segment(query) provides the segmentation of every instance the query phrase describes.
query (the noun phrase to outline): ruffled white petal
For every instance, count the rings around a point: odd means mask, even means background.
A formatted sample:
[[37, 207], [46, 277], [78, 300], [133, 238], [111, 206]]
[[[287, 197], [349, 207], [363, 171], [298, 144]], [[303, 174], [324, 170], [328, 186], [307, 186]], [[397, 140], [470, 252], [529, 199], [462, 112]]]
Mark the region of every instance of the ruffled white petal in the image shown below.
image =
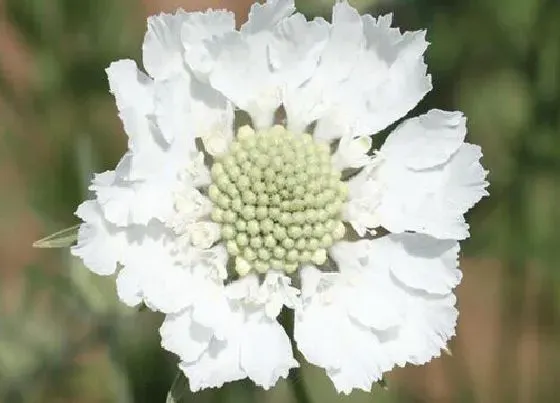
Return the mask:
[[427, 46], [423, 32], [415, 32], [402, 34], [396, 29], [390, 28], [391, 16], [381, 17], [377, 20], [368, 15], [361, 17], [356, 10], [345, 2], [339, 2], [333, 8], [333, 19], [329, 40], [321, 56], [321, 60], [313, 77], [300, 87], [286, 94], [284, 101], [290, 127], [298, 131], [317, 119], [315, 134], [320, 139], [329, 140], [345, 136], [366, 135], [376, 133], [404, 115], [417, 104], [431, 88], [431, 78], [426, 73], [426, 66], [423, 61], [423, 54]]
[[439, 294], [444, 295], [450, 293], [460, 282], [462, 278], [462, 273], [457, 267], [458, 263], [459, 243], [453, 240], [441, 240], [420, 234], [404, 233], [388, 235], [392, 242], [386, 244], [394, 250], [390, 252], [393, 256], [393, 263], [390, 268], [394, 277], [408, 287], [433, 294]]
[[195, 392], [207, 388], [215, 388], [223, 386], [226, 383], [246, 378], [246, 374], [240, 366], [240, 344], [241, 340], [232, 338], [227, 340], [212, 339], [205, 351], [197, 361], [190, 362], [182, 361], [178, 366], [189, 380], [189, 384], [191, 391]]
[[292, 14], [295, 10], [294, 0], [266, 0], [264, 4], [254, 3], [251, 7], [248, 20], [241, 28], [241, 32], [248, 35], [256, 34], [264, 31], [268, 31], [282, 20]]
[[317, 65], [321, 50], [326, 42], [328, 31], [327, 25], [321, 18], [309, 23], [302, 14], [291, 15], [294, 10], [293, 1], [281, 0], [274, 0], [261, 4], [254, 4], [250, 13], [248, 22], [242, 26], [240, 32], [232, 32], [208, 44], [210, 51], [217, 55], [216, 62], [209, 76], [211, 85], [220, 91], [240, 108], [248, 112], [257, 127], [269, 127], [272, 123], [275, 111], [281, 104], [282, 94], [290, 88], [296, 88], [309, 78]]
[[212, 329], [204, 326], [192, 320], [191, 310], [177, 314], [166, 315], [165, 320], [160, 329], [160, 333], [162, 340], [162, 347], [169, 351], [178, 355], [186, 362], [192, 362], [197, 360], [207, 348], [213, 335]]
[[[339, 296], [336, 289], [332, 286], [326, 289], [317, 289], [315, 295], [304, 302], [304, 308], [296, 314], [294, 335], [298, 348], [309, 362], [326, 369], [338, 392], [349, 393], [355, 388], [369, 391], [373, 382], [380, 380], [383, 372], [393, 367], [388, 355], [383, 352], [379, 338], [366, 327], [355, 321], [349, 316], [345, 308], [343, 296]], [[306, 282], [309, 277], [330, 275], [321, 273], [312, 268], [308, 268], [302, 271], [302, 282]], [[334, 287], [340, 289], [336, 284], [341, 276], [337, 275], [337, 279], [329, 278], [328, 282], [334, 282]]]
[[195, 137], [201, 137], [205, 143], [207, 151], [214, 156], [226, 151], [233, 137], [233, 107], [220, 93], [188, 74], [178, 74], [155, 84], [155, 118], [163, 136], [167, 139], [183, 138], [192, 140], [184, 146], [190, 145], [193, 150]]
[[297, 297], [287, 277], [275, 272], [268, 274], [264, 283], [260, 285], [257, 276], [250, 275], [236, 281], [225, 287], [217, 282], [197, 282], [194, 288], [195, 296], [192, 307], [176, 315], [169, 315], [161, 330], [163, 347], [179, 355], [182, 361], [180, 367], [189, 379], [190, 386], [193, 391], [208, 387], [218, 387], [227, 382], [248, 377], [256, 383], [266, 389], [272, 387], [280, 377], [286, 377], [290, 369], [299, 365], [293, 357], [290, 341], [281, 325], [275, 319], [284, 304], [291, 306]]
[[149, 308], [167, 313], [178, 312], [191, 304], [193, 293], [189, 290], [192, 286], [191, 275], [188, 268], [179, 263], [177, 258], [172, 234], [160, 224], [152, 223], [145, 231], [134, 238], [129, 239], [131, 249], [123, 263], [124, 267], [119, 274], [117, 281], [117, 290], [123, 301], [132, 305], [139, 303], [140, 298]]
[[[372, 384], [381, 378], [383, 372], [390, 370], [395, 365], [403, 366], [407, 363], [420, 364], [438, 356], [454, 332], [458, 310], [454, 308], [455, 298], [451, 291], [460, 279], [456, 267], [456, 242], [439, 240], [416, 234], [388, 236], [379, 239], [354, 242], [339, 242], [331, 248], [330, 254], [340, 268], [340, 273], [323, 273], [312, 267], [307, 267], [301, 271], [303, 306], [296, 313], [294, 334], [298, 347], [308, 361], [324, 368], [338, 391], [348, 393], [354, 388], [369, 390]], [[424, 274], [428, 278], [422, 282], [406, 271], [416, 271]]]
[[[444, 239], [464, 239], [469, 235], [463, 214], [484, 196], [488, 194], [485, 189], [488, 184], [485, 180], [486, 172], [478, 161], [482, 155], [479, 147], [461, 142], [465, 134], [465, 121], [460, 113], [448, 113], [440, 111], [432, 111], [421, 117], [408, 120], [395, 130], [380, 151], [381, 161], [376, 168], [362, 172], [359, 176], [365, 176], [368, 184], [382, 188], [382, 196], [377, 195], [378, 207], [376, 211], [380, 225], [392, 232], [416, 231]], [[409, 141], [412, 136], [416, 141]], [[351, 193], [350, 204], [353, 197]]]
[[204, 12], [199, 12], [189, 13], [182, 27], [181, 34], [181, 39], [184, 49], [184, 60], [199, 79], [203, 80], [207, 79], [207, 75], [213, 68], [215, 61], [215, 55], [212, 54], [205, 42], [210, 41], [235, 29], [235, 17], [234, 13], [224, 10], [215, 10], [209, 9]]
[[129, 182], [121, 179], [112, 171], [108, 171], [101, 174], [96, 174], [89, 189], [95, 192], [99, 204], [107, 220], [120, 227], [125, 227], [130, 224], [139, 224], [146, 225], [154, 218], [163, 221], [169, 218], [173, 211], [173, 193], [174, 181], [168, 182], [147, 181]]
[[407, 120], [394, 131], [386, 140], [382, 148], [383, 155], [388, 159], [400, 159], [405, 166], [414, 170], [420, 170], [434, 167], [447, 162], [463, 143], [466, 135], [466, 119], [461, 112], [453, 112], [434, 109], [424, 115]]
[[115, 95], [121, 116], [130, 139], [130, 151], [124, 156], [115, 172], [96, 177], [91, 187], [96, 193], [108, 220], [120, 226], [130, 224], [146, 224], [153, 218], [163, 221], [169, 220], [173, 212], [173, 192], [178, 187], [180, 178], [186, 175], [194, 187], [209, 183], [209, 174], [203, 163], [200, 152], [195, 149], [195, 137], [215, 133], [219, 134], [222, 146], [230, 143], [232, 135], [233, 111], [230, 104], [216, 91], [191, 78], [187, 73], [175, 75], [154, 84], [138, 71], [133, 61], [122, 61], [112, 64], [108, 71], [111, 90]]
[[183, 56], [184, 50], [181, 40], [181, 33], [182, 27], [189, 14], [180, 9], [174, 14], [163, 13], [148, 18], [147, 31], [144, 39], [143, 48], [143, 60], [145, 69], [153, 78], [160, 79], [164, 79], [184, 70]]
[[294, 131], [303, 131], [311, 122], [329, 114], [338, 114], [337, 109], [332, 107], [337, 96], [336, 92], [343, 81], [347, 80], [363, 47], [364, 40], [362, 32], [362, 25], [358, 12], [345, 2], [337, 2], [333, 8], [332, 23], [330, 27], [328, 39], [321, 53], [317, 68], [309, 80], [299, 87], [287, 89], [282, 97], [288, 120], [288, 127]]
[[85, 266], [95, 273], [101, 275], [110, 275], [115, 272], [118, 263], [123, 261], [128, 249], [128, 244], [125, 231], [117, 227], [106, 220], [98, 203], [93, 200], [89, 200], [82, 203], [78, 208], [76, 212], [77, 216], [84, 221], [80, 226], [78, 234], [77, 244], [71, 248], [72, 255], [79, 257], [83, 260]]
[[290, 368], [299, 366], [293, 357], [290, 341], [284, 330], [276, 321], [265, 316], [261, 311], [234, 305], [229, 317], [231, 326], [225, 338], [221, 339], [213, 338], [209, 343], [207, 348], [199, 359], [191, 361], [183, 360], [179, 366], [189, 379], [191, 390], [195, 391], [208, 387], [219, 387], [227, 382], [248, 377], [258, 385], [266, 389], [274, 385], [280, 377], [287, 377]]
[[282, 326], [275, 320], [261, 314], [255, 318], [248, 321], [243, 327], [240, 335], [241, 343], [240, 358], [241, 366], [249, 378], [264, 389], [268, 389], [276, 384], [279, 378], [287, 378], [290, 369], [299, 366], [293, 357], [292, 349], [290, 341]]
[[353, 225], [358, 233], [363, 234], [368, 229], [383, 226], [392, 232], [417, 231], [441, 238], [462, 239], [468, 236], [468, 227], [462, 215], [488, 192], [484, 189], [488, 184], [485, 180], [486, 173], [478, 161], [481, 157], [480, 148], [462, 142], [465, 135], [465, 120], [460, 113], [435, 110], [418, 118], [408, 120], [391, 134], [373, 162], [349, 182], [349, 200], [345, 208], [345, 219]]
[[360, 168], [372, 162], [372, 156], [368, 155], [369, 150], [371, 149], [372, 139], [370, 136], [360, 136], [354, 137], [346, 136], [341, 138], [336, 151], [332, 157], [332, 162], [335, 168], [341, 170], [347, 168]]
[[380, 219], [378, 211], [382, 199], [384, 187], [382, 182], [377, 180], [375, 174], [379, 158], [374, 158], [369, 165], [364, 167], [362, 171], [347, 182], [349, 191], [348, 195], [348, 199], [344, 206], [342, 211], [344, 220], [351, 224], [360, 237], [364, 237], [366, 233], [375, 233], [375, 228], [380, 225]]
[[129, 139], [129, 146], [130, 152], [126, 157], [126, 169], [121, 169], [124, 178], [128, 180], [134, 180], [146, 178], [157, 166], [163, 162], [160, 142], [164, 141], [155, 124], [147, 117], [154, 113], [154, 86], [152, 80], [143, 73], [139, 71], [134, 60], [120, 60], [111, 64], [106, 70], [109, 82], [110, 91], [115, 97], [120, 116]]

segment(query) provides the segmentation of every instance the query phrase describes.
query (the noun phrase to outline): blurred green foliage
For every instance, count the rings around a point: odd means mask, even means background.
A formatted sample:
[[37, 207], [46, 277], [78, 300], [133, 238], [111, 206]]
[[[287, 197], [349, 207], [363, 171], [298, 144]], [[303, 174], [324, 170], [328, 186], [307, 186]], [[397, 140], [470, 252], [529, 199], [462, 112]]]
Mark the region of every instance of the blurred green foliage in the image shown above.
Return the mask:
[[[482, 145], [485, 165], [490, 171], [491, 196], [470, 214], [473, 237], [465, 243], [465, 256], [497, 262], [503, 267], [496, 302], [500, 307], [500, 333], [496, 356], [495, 387], [490, 401], [517, 402], [515, 384], [523, 383], [515, 367], [520, 365], [513, 351], [521, 337], [527, 282], [536, 275], [539, 289], [532, 298], [537, 332], [559, 341], [560, 273], [556, 266], [560, 259], [560, 210], [555, 203], [560, 199], [560, 3], [556, 0], [417, 0], [383, 1], [364, 0], [353, 3], [372, 13], [393, 12], [398, 26], [408, 29], [428, 28], [428, 63], [435, 89], [412, 113], [434, 107], [463, 110], [469, 119], [469, 141]], [[75, 224], [72, 213], [86, 194], [91, 173], [113, 168], [126, 144], [103, 71], [111, 61], [126, 57], [139, 60], [144, 24], [139, 2], [132, 0], [4, 0], [4, 20], [10, 24], [29, 59], [24, 69], [29, 73], [21, 86], [9, 75], [0, 75], [2, 137], [0, 141], [0, 157], [14, 168], [25, 189], [23, 211], [40, 221], [42, 235]], [[12, 268], [22, 285], [17, 295], [6, 293], [13, 283], [0, 284], [2, 304], [0, 311], [0, 402], [162, 402], [175, 375], [175, 358], [160, 349], [157, 330], [162, 317], [147, 312], [137, 313], [116, 302], [113, 281], [91, 275], [63, 250], [38, 254], [31, 265]], [[247, 382], [238, 382], [218, 390], [183, 396], [184, 400], [196, 402], [302, 401], [306, 393], [314, 402], [432, 402], [429, 396], [407, 385], [408, 377], [389, 377], [389, 392], [376, 387], [374, 394], [356, 393], [349, 398], [337, 397], [323, 371], [305, 366], [290, 382], [282, 381], [271, 393], [256, 389]], [[545, 375], [560, 373], [560, 346], [553, 342], [551, 350], [540, 351], [539, 368], [530, 374], [536, 387], [528, 401], [555, 402], [557, 385]], [[476, 402], [476, 387], [459, 355], [453, 358], [453, 386], [446, 401]], [[301, 0], [299, 5], [309, 16], [329, 14], [330, 0]], [[7, 221], [18, 206], [2, 198], [0, 208]], [[20, 245], [21, 254], [29, 253], [28, 245]]]

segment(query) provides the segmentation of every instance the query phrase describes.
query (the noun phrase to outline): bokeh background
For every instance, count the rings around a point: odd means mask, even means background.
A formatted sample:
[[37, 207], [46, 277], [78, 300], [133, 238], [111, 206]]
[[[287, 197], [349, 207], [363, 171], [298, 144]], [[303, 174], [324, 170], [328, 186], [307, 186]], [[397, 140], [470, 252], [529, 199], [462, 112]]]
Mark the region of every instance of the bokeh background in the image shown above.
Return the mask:
[[[139, 60], [146, 15], [182, 7], [188, 10], [225, 7], [235, 11], [241, 23], [246, 17], [250, 0], [0, 0], [0, 402], [163, 402], [176, 373], [175, 356], [160, 349], [157, 328], [162, 319], [161, 315], [129, 309], [115, 302], [113, 280], [91, 276], [66, 250], [32, 250], [32, 241], [77, 222], [72, 213], [86, 194], [91, 173], [113, 168], [127, 145], [103, 71], [111, 61], [124, 57]], [[485, 166], [490, 170], [491, 195], [469, 214], [473, 237], [463, 244], [464, 281], [458, 289], [460, 314], [457, 337], [450, 344], [453, 354], [423, 366], [394, 370], [387, 378], [388, 390], [376, 386], [371, 394], [357, 392], [348, 397], [338, 396], [322, 371], [305, 365], [290, 381], [282, 381], [267, 393], [243, 381], [220, 389], [182, 397], [184, 402], [354, 402], [406, 403], [435, 402], [560, 402], [560, 209], [557, 204], [560, 199], [560, 0], [358, 0], [351, 2], [366, 13], [393, 12], [398, 26], [409, 29], [427, 28], [430, 45], [427, 55], [435, 89], [415, 110], [421, 112], [433, 107], [463, 110], [469, 118], [469, 141], [483, 145]], [[332, 0], [301, 0], [297, 6], [309, 16], [328, 15]]]

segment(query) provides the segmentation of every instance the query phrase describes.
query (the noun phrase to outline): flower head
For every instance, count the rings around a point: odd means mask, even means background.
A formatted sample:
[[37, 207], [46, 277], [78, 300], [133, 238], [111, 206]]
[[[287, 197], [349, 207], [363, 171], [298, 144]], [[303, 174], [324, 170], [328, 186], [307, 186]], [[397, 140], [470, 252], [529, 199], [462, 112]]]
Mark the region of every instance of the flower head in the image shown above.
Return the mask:
[[[96, 175], [90, 188], [96, 196], [78, 207], [77, 215], [83, 220], [77, 244], [72, 250], [94, 272], [105, 276], [117, 272], [117, 290], [122, 302], [132, 306], [142, 303], [167, 315], [160, 331], [164, 348], [177, 354], [192, 391], [247, 377], [267, 389], [297, 365], [288, 335], [276, 319], [284, 306], [294, 310], [294, 340], [306, 360], [325, 369], [338, 391], [347, 393], [356, 388], [367, 390], [387, 371], [407, 363], [422, 364], [439, 355], [453, 335], [457, 317], [453, 289], [462, 280], [458, 265], [459, 241], [469, 235], [463, 214], [488, 193], [479, 147], [465, 143], [466, 123], [462, 113], [437, 110], [401, 122], [379, 149], [372, 149], [371, 136], [405, 116], [432, 87], [422, 56], [427, 46], [423, 32], [401, 32], [391, 26], [391, 16], [361, 16], [345, 2], [335, 3], [331, 23], [319, 18], [308, 22], [289, 0], [272, 0], [252, 6], [248, 21], [237, 32], [232, 13], [221, 11], [163, 14], [150, 18], [143, 48], [144, 74], [131, 59], [115, 62], [106, 70], [130, 146], [115, 170]], [[241, 125], [238, 111], [246, 111], [252, 123]]]

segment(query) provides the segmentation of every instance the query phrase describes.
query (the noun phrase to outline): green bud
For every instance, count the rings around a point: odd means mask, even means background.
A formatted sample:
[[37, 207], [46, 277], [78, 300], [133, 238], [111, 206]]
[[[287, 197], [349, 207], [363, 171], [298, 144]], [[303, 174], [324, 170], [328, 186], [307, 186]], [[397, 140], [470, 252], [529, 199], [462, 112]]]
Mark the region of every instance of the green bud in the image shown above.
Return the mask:
[[211, 184], [208, 189], [208, 195], [211, 201], [215, 203], [217, 202], [219, 197], [221, 193], [219, 189], [215, 184]]
[[252, 248], [248, 247], [246, 247], [243, 252], [243, 257], [250, 262], [256, 260], [257, 258], [257, 254]]
[[245, 247], [248, 245], [249, 241], [247, 234], [243, 233], [238, 233], [236, 237], [236, 241], [239, 247]]
[[255, 262], [255, 270], [260, 273], [263, 274], [267, 272], [270, 267], [270, 264], [266, 262], [262, 261], [258, 260], [260, 261]]
[[214, 222], [218, 223], [222, 223], [224, 220], [224, 210], [221, 209], [217, 207], [214, 207], [211, 213], [211, 218]]
[[264, 261], [268, 261], [271, 257], [271, 254], [268, 249], [260, 248], [257, 253], [258, 254], [258, 258]]
[[302, 228], [294, 225], [289, 227], [287, 232], [289, 237], [295, 239], [300, 238], [302, 235]]
[[237, 220], [237, 216], [236, 213], [231, 210], [227, 210], [226, 212], [225, 210], [223, 217], [223, 221], [230, 224], [235, 222]]
[[254, 206], [249, 204], [245, 204], [247, 205], [244, 205], [242, 211], [241, 210], [241, 215], [247, 220], [251, 220], [255, 218], [256, 214], [256, 210]]
[[274, 257], [281, 260], [282, 259], [286, 256], [286, 249], [283, 248], [279, 246], [277, 246], [273, 249], [273, 253]]
[[250, 186], [250, 180], [248, 176], [244, 175], [240, 175], [238, 179], [237, 180], [237, 185], [239, 190], [242, 191], [247, 190]]
[[282, 240], [282, 246], [287, 250], [294, 248], [295, 244], [295, 241], [291, 238], [286, 238]]
[[230, 240], [234, 238], [236, 233], [235, 228], [231, 225], [227, 224], [222, 226], [221, 231], [222, 238], [226, 240]]
[[277, 244], [277, 240], [276, 239], [273, 235], [269, 234], [270, 235], [266, 235], [264, 239], [264, 246], [269, 249], [270, 249], [274, 248]]
[[271, 218], [266, 218], [262, 220], [260, 224], [260, 228], [263, 233], [267, 234], [273, 231], [274, 229], [274, 223]]
[[243, 207], [243, 203], [241, 199], [238, 196], [231, 201], [231, 207], [233, 211], [239, 212], [241, 211]]
[[249, 220], [247, 224], [247, 232], [252, 235], [254, 235], [258, 234], [260, 230], [259, 223], [258, 221], [254, 220]]
[[268, 208], [264, 206], [258, 206], [256, 209], [256, 218], [259, 220], [264, 220], [268, 215]]
[[235, 262], [235, 269], [238, 274], [242, 277], [246, 275], [250, 272], [251, 268], [251, 265], [245, 259], [240, 257], [236, 257]]
[[234, 240], [228, 240], [226, 244], [226, 248], [229, 254], [233, 256], [238, 256], [240, 252], [240, 250], [237, 244]]
[[239, 219], [235, 222], [235, 226], [237, 230], [241, 232], [245, 232], [247, 228], [247, 222], [243, 220]]
[[263, 240], [261, 237], [257, 236], [251, 238], [250, 241], [249, 245], [253, 248], [257, 250], [263, 246]]

